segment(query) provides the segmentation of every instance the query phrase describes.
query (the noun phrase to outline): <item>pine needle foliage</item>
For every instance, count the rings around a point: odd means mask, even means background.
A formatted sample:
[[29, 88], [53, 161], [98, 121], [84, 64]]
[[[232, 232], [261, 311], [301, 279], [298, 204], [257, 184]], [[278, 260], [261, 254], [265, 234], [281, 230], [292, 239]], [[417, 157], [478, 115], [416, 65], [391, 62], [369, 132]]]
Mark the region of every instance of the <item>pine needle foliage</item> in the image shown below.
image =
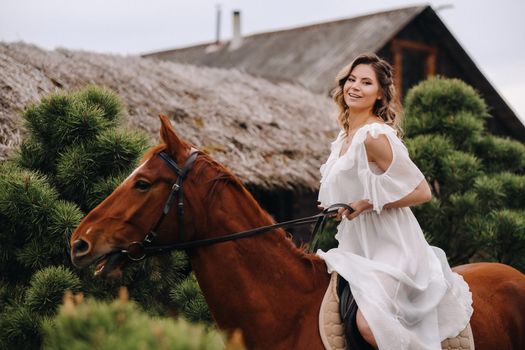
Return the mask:
[[0, 349], [4, 350], [19, 349], [39, 349], [42, 341], [42, 331], [41, 326], [42, 318], [32, 312], [26, 307], [22, 305], [15, 307], [7, 307], [2, 313], [0, 319]]
[[[404, 127], [407, 146], [414, 161], [421, 168], [433, 190], [434, 198], [431, 202], [413, 208], [422, 228], [432, 238], [432, 242], [446, 251], [452, 264], [459, 264], [482, 259], [507, 263], [519, 268], [525, 260], [525, 250], [519, 228], [521, 221], [525, 219], [524, 172], [525, 145], [515, 140], [489, 134], [484, 123], [489, 117], [486, 104], [475, 90], [460, 80], [437, 77], [420, 83], [408, 92], [404, 105], [406, 113]], [[447, 146], [443, 147], [443, 140], [447, 140]], [[509, 246], [509, 242], [513, 243], [513, 250]]]
[[522, 260], [525, 249], [525, 216], [523, 210], [518, 210], [503, 209], [493, 211], [489, 219], [490, 225], [490, 229], [482, 231], [487, 237], [489, 244], [488, 251], [500, 262], [525, 268]]
[[101, 202], [106, 198], [127, 178], [128, 174], [123, 172], [123, 173], [118, 175], [112, 176], [103, 177], [94, 182], [90, 190], [89, 194], [85, 200], [84, 205], [87, 211], [91, 210], [97, 206]]
[[205, 300], [201, 293], [194, 274], [192, 274], [170, 291], [170, 297], [177, 305], [182, 306], [179, 310], [185, 318], [193, 322], [205, 321], [210, 325], [212, 322], [212, 318], [210, 314]]
[[[404, 124], [404, 129], [408, 136], [418, 134], [428, 134], [437, 133], [446, 135], [450, 135], [449, 130], [462, 129], [472, 132], [476, 131], [481, 133], [483, 130], [483, 121], [489, 117], [487, 105], [474, 88], [460, 80], [437, 77], [426, 80], [413, 87], [407, 94], [404, 104], [404, 110], [407, 118]], [[468, 130], [465, 125], [461, 126], [457, 126], [458, 122], [466, 113], [472, 117], [468, 124], [474, 128]], [[418, 116], [412, 118], [409, 116]]]
[[[177, 252], [130, 265], [121, 281], [102, 280], [93, 276], [94, 267], [79, 270], [71, 266], [69, 254], [69, 238], [86, 213], [108, 196], [132, 171], [148, 145], [148, 138], [143, 134], [121, 128], [119, 124], [125, 116], [123, 106], [118, 97], [108, 89], [92, 86], [80, 91], [55, 93], [28, 107], [23, 113], [27, 133], [18, 153], [9, 161], [0, 164], [0, 273], [0, 348], [39, 348], [41, 341], [41, 327], [55, 314], [65, 290], [82, 291], [85, 295], [106, 300], [112, 300], [121, 284], [127, 286], [133, 299], [139, 302], [151, 315], [165, 315], [172, 310], [187, 308], [187, 304], [177, 305], [170, 297], [170, 291], [188, 276], [191, 270], [186, 254]], [[199, 300], [193, 315], [203, 315], [203, 320], [209, 321], [206, 304], [199, 304], [203, 298], [198, 289], [195, 298]]]
[[108, 303], [90, 299], [76, 306], [64, 304], [54, 320], [44, 325], [44, 349], [67, 349], [132, 350], [148, 349], [203, 350], [224, 349], [225, 343], [223, 336], [217, 331], [208, 329], [203, 326], [191, 324], [182, 319], [175, 320], [165, 318], [151, 317], [140, 309], [135, 303], [119, 300]]
[[525, 145], [519, 142], [506, 137], [499, 137], [488, 135], [481, 139], [473, 145], [475, 153], [480, 157], [487, 172], [492, 173], [504, 172], [506, 171], [524, 174], [525, 172]]
[[95, 206], [91, 195], [98, 183], [109, 177], [118, 176], [129, 173], [135, 166], [140, 156], [148, 145], [148, 138], [140, 133], [118, 128], [118, 123], [124, 118], [124, 108], [117, 95], [107, 89], [95, 86], [91, 86], [74, 93], [59, 92], [44, 98], [38, 103], [27, 108], [22, 115], [29, 133], [23, 142], [15, 160], [21, 167], [45, 173], [52, 184], [56, 186], [62, 198], [75, 202], [82, 210], [87, 211]]
[[29, 288], [26, 295], [26, 304], [29, 310], [42, 316], [48, 316], [53, 315], [63, 299], [65, 291], [78, 292], [81, 286], [81, 280], [67, 268], [63, 266], [49, 267], [39, 270], [32, 276]]
[[123, 115], [123, 106], [117, 96], [110, 90], [95, 86], [90, 86], [77, 93], [58, 92], [43, 99], [38, 103], [28, 108], [24, 114], [25, 126], [30, 132], [34, 139], [48, 150], [55, 154], [73, 144], [93, 139], [103, 130], [117, 126], [118, 122]]
[[73, 230], [79, 223], [83, 215], [76, 205], [64, 201], [59, 198], [59, 193], [49, 183], [45, 175], [18, 167], [12, 163], [6, 162], [0, 164], [0, 217], [2, 218], [0, 226], [0, 238], [2, 242], [0, 246], [0, 269], [4, 280], [14, 283], [26, 283], [34, 270], [52, 265], [68, 263], [68, 240]]

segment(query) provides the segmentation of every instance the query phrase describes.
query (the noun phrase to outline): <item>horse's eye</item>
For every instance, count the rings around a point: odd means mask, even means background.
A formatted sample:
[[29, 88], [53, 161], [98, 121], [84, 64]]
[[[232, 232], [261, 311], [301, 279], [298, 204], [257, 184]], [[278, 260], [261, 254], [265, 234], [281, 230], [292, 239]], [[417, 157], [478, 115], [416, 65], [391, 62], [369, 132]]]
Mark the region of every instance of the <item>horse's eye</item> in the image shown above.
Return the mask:
[[144, 180], [137, 180], [134, 185], [134, 189], [135, 188], [140, 191], [146, 191], [150, 189], [151, 185], [150, 183]]

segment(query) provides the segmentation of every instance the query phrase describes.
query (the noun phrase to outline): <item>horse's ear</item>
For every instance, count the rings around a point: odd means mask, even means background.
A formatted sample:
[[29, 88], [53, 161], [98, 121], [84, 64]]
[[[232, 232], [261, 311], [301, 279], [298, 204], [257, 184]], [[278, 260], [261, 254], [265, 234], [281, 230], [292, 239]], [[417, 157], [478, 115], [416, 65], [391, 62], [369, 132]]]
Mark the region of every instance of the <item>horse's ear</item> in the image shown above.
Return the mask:
[[178, 160], [179, 156], [183, 156], [187, 151], [190, 147], [187, 143], [180, 139], [175, 132], [167, 116], [161, 114], [159, 117], [161, 122], [160, 136], [163, 143], [166, 144], [168, 152]]

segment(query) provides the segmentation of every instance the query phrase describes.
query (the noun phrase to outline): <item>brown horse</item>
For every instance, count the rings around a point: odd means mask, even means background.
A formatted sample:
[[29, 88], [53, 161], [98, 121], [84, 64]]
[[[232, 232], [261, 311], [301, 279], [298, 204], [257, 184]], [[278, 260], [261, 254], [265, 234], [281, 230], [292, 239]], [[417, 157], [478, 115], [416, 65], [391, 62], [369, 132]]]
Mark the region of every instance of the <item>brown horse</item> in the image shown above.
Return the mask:
[[[318, 311], [329, 280], [324, 262], [314, 254], [309, 254], [295, 246], [283, 230], [277, 229], [268, 233], [188, 250], [193, 268], [210, 310], [219, 327], [228, 331], [238, 329], [242, 331], [247, 347], [251, 349], [323, 349], [318, 328]], [[103, 276], [119, 276], [124, 266], [130, 260], [121, 252], [136, 241], [141, 242], [160, 216], [176, 175], [157, 154], [163, 150], [181, 167], [186, 161], [192, 148], [175, 134], [168, 119], [161, 116], [161, 137], [164, 143], [151, 149], [146, 155], [142, 164], [104, 201], [86, 216], [71, 237], [71, 257], [74, 264], [81, 268], [97, 262], [96, 272]], [[199, 152], [193, 167], [184, 181], [184, 194], [183, 237], [179, 237], [181, 224], [176, 208], [169, 211], [159, 229], [155, 244], [165, 244], [223, 236], [273, 223], [272, 218], [263, 210], [235, 176], [208, 156]], [[474, 312], [471, 322], [477, 350], [512, 349], [525, 349], [525, 275], [508, 266], [491, 263], [480, 263], [460, 266], [455, 269], [469, 284], [473, 294]]]

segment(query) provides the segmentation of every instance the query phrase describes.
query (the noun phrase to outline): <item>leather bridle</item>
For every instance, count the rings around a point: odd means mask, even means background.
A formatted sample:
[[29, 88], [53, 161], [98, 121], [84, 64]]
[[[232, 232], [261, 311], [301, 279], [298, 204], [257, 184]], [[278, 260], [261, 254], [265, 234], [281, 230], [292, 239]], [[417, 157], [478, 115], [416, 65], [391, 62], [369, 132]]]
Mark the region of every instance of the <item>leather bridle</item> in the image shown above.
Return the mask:
[[337, 203], [326, 208], [319, 214], [261, 227], [224, 236], [172, 244], [164, 245], [152, 245], [156, 238], [160, 227], [171, 208], [176, 198], [177, 200], [177, 217], [179, 225], [179, 232], [178, 237], [180, 242], [184, 236], [184, 225], [183, 227], [184, 207], [183, 182], [192, 168], [199, 152], [193, 148], [182, 169], [164, 150], [156, 154], [177, 174], [177, 178], [171, 188], [170, 194], [164, 205], [161, 215], [153, 228], [145, 237], [143, 241], [135, 241], [129, 244], [127, 248], [120, 251], [121, 254], [127, 255], [130, 260], [137, 261], [144, 259], [146, 256], [168, 252], [174, 250], [188, 250], [196, 247], [209, 245], [238, 239], [253, 236], [257, 234], [270, 231], [274, 229], [307, 224], [316, 222], [316, 224], [310, 238], [311, 243], [318, 231], [323, 229], [327, 218], [336, 214], [339, 208], [345, 208], [351, 212], [355, 211], [350, 206], [342, 203]]

